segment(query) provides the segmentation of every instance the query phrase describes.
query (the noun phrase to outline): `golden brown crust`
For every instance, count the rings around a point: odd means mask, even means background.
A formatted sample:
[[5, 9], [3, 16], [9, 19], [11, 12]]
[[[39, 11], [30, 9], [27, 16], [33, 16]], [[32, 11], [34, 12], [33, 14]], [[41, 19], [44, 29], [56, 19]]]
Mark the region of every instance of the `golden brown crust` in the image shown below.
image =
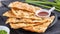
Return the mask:
[[24, 18], [8, 18], [6, 22], [7, 23], [11, 22], [15, 23], [20, 22], [30, 23], [33, 24], [31, 23], [41, 24], [47, 21], [48, 20], [36, 20]]
[[11, 10], [8, 11], [3, 14], [3, 16], [7, 16], [8, 18], [6, 22], [7, 23], [9, 23], [11, 27], [11, 28], [15, 29], [19, 29], [20, 28], [34, 32], [39, 32], [37, 33], [44, 32], [45, 32], [48, 27], [53, 21], [55, 17], [56, 16], [52, 16], [47, 18], [42, 18], [35, 15], [35, 11], [37, 10], [41, 10], [39, 9], [41, 8], [33, 6], [26, 3], [24, 3], [16, 1], [16, 2], [11, 3], [10, 2], [9, 7], [11, 7]]
[[35, 12], [36, 10], [40, 10], [41, 8], [30, 5], [26, 3], [22, 3], [22, 2], [17, 1], [12, 3], [11, 4], [10, 2], [9, 7], [19, 8], [18, 9], [26, 10], [31, 12]]
[[[13, 25], [10, 25], [12, 29], [13, 27], [15, 30], [15, 26], [17, 30], [19, 28], [17, 27], [22, 28], [26, 30], [33, 31], [31, 32], [36, 32], [40, 33], [41, 32], [45, 32], [48, 27], [52, 22], [54, 20], [54, 16], [49, 17], [51, 18], [49, 21], [40, 25], [32, 24], [26, 23], [28, 24], [24, 23], [26, 24], [22, 23], [20, 23], [14, 24], [10, 23]], [[22, 24], [22, 25], [21, 26], [21, 24]]]
[[13, 10], [11, 11], [12, 10], [8, 11], [2, 15], [5, 16], [10, 17], [21, 18], [25, 18], [36, 19], [40, 19], [40, 20], [42, 19], [36, 16], [34, 15], [36, 14], [28, 12], [21, 10]]
[[22, 18], [17, 16], [15, 16], [10, 10], [8, 11], [3, 14], [3, 16], [11, 17]]

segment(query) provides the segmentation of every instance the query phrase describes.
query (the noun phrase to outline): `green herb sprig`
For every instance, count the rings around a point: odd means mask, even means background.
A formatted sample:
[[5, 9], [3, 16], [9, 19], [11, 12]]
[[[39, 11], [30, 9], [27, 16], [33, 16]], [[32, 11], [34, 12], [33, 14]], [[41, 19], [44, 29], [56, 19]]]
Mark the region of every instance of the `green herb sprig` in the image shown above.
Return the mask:
[[[26, 0], [25, 2], [33, 4], [40, 6], [47, 8], [50, 8], [54, 6], [55, 7], [56, 7], [55, 11], [56, 10], [60, 12], [60, 0], [55, 0], [52, 2], [47, 1], [49, 0], [27, 0], [29, 1]], [[52, 6], [49, 6], [50, 5]]]

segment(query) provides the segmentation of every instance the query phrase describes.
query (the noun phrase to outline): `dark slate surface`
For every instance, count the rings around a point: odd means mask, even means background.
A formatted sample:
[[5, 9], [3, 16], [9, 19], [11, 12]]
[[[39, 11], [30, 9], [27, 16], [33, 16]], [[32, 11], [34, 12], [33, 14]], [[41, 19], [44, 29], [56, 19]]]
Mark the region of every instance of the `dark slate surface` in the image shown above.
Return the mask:
[[[21, 29], [15, 30], [10, 28], [8, 24], [7, 26], [5, 23], [6, 17], [3, 17], [2, 15], [5, 11], [9, 10], [5, 7], [3, 6], [1, 7], [0, 8], [0, 25], [4, 25], [9, 27], [11, 31], [10, 34], [41, 34], [39, 33], [34, 33], [26, 31]], [[58, 19], [54, 26], [52, 26], [52, 27], [47, 29], [47, 31], [43, 34], [60, 34], [60, 20]], [[14, 1], [10, 0], [8, 1], [4, 1], [3, 3], [7, 5], [11, 2], [16, 1], [18, 1], [16, 0], [12, 0]], [[54, 11], [54, 14], [55, 12], [58, 16], [59, 17], [59, 12]], [[23, 1], [24, 0], [17, 0], [19, 1]], [[52, 0], [50, 0], [50, 1], [51, 1]]]

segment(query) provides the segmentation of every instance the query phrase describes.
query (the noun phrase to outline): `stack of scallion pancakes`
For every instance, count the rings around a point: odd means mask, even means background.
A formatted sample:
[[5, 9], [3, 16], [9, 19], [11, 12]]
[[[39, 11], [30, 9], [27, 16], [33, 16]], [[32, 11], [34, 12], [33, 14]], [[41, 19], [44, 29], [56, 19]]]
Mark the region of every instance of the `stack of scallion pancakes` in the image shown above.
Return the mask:
[[8, 17], [7, 21], [6, 22], [7, 25], [9, 23], [11, 27], [11, 28], [16, 29], [17, 29], [21, 28], [29, 31], [41, 33], [45, 32], [48, 27], [53, 21], [55, 17], [56, 16], [51, 16], [47, 18], [42, 18], [35, 15], [36, 10], [40, 10], [42, 8], [31, 5], [29, 5], [29, 4], [17, 1], [10, 3], [9, 6], [11, 9], [12, 10], [9, 10], [2, 15]]

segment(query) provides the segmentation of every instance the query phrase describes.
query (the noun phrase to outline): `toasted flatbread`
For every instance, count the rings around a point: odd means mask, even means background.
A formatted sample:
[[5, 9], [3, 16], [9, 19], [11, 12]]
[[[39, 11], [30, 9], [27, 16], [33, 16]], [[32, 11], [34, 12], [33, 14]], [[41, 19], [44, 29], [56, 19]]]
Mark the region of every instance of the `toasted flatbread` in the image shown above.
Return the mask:
[[30, 24], [24, 23], [18, 22], [20, 23], [15, 24], [11, 22], [10, 24], [11, 28], [16, 29], [26, 27], [31, 26], [35, 26], [37, 24]]
[[35, 12], [36, 10], [40, 10], [41, 8], [34, 6], [30, 5], [26, 3], [21, 3], [23, 2], [15, 1], [17, 2], [13, 2], [9, 4], [9, 7], [20, 9], [25, 10], [32, 12]]
[[36, 20], [24, 18], [8, 18], [6, 22], [7, 23], [11, 23], [9, 22], [15, 23], [20, 22], [31, 23], [37, 23], [41, 24], [42, 23], [47, 23], [45, 22], [50, 21], [52, 16], [51, 17], [38, 20], [34, 19]]
[[[14, 10], [16, 11], [14, 12], [10, 10], [10, 11], [5, 12], [3, 15], [4, 16], [10, 17], [21, 18], [25, 18], [36, 19], [42, 19], [39, 17], [35, 16], [35, 14], [23, 11], [24, 10], [16, 10], [18, 11]], [[14, 15], [14, 13], [15, 13], [15, 14]], [[16, 14], [18, 15], [15, 15]]]
[[51, 22], [48, 22], [44, 23], [41, 25], [30, 27], [25, 27], [22, 29], [28, 30], [34, 32], [42, 33], [45, 32], [48, 27], [52, 22], [53, 21], [54, 17], [52, 17], [53, 19], [52, 18]]
[[54, 20], [54, 16], [52, 16], [50, 21], [47, 22], [40, 25], [33, 24], [29, 24], [31, 25], [24, 23], [26, 24], [22, 23], [14, 24], [10, 23], [11, 28], [17, 29], [22, 27], [23, 29], [28, 30], [34, 32], [42, 33], [45, 32], [48, 27], [52, 22]]
[[22, 18], [15, 15], [9, 10], [9, 11], [6, 12], [2, 15], [4, 16], [11, 17]]
[[35, 13], [36, 11], [41, 9], [41, 8], [30, 5], [26, 3], [21, 3], [23, 2], [15, 1], [17, 2], [13, 2], [9, 4], [9, 7], [11, 7], [11, 10], [8, 11], [3, 14], [3, 16], [9, 17], [8, 18], [6, 22], [6, 23], [10, 23], [8, 24], [12, 27], [11, 28], [15, 29], [19, 29], [20, 28], [34, 32], [39, 32], [37, 33], [45, 32], [48, 27], [53, 21], [55, 17], [55, 16], [46, 17], [44, 18], [36, 16]]

